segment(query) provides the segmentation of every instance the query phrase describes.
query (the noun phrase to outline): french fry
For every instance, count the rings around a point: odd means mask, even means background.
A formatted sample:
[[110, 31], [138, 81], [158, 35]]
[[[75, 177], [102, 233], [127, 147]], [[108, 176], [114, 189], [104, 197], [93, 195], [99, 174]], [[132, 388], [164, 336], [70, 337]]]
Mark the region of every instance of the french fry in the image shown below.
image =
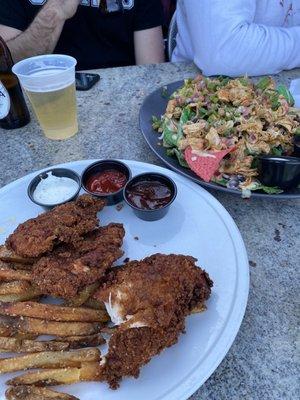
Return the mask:
[[38, 335], [31, 333], [27, 333], [19, 331], [18, 331], [11, 337], [17, 338], [15, 339], [26, 340], [24, 339], [29, 340], [35, 340], [38, 336]]
[[40, 341], [29, 339], [22, 339], [14, 337], [0, 337], [0, 352], [29, 353], [51, 351], [60, 351], [73, 349], [77, 349], [87, 347], [94, 347], [99, 346], [105, 343], [104, 337], [100, 334], [94, 334], [96, 335], [80, 336], [75, 336], [60, 338], [55, 339], [57, 340], [44, 341]]
[[0, 295], [20, 294], [22, 294], [32, 287], [31, 286], [29, 282], [25, 281], [10, 281], [12, 282], [8, 282], [0, 283]]
[[80, 367], [83, 362], [100, 361], [101, 354], [98, 348], [90, 348], [88, 349], [81, 349], [70, 351], [53, 351], [34, 353], [24, 355], [10, 358], [4, 358], [0, 359], [0, 373], [6, 373], [34, 368], [55, 368], [76, 367]]
[[28, 372], [21, 375], [6, 382], [7, 384], [12, 386], [25, 385], [46, 386], [50, 386], [65, 385], [75, 383], [80, 381], [80, 368], [66, 368], [62, 369], [56, 369], [42, 370], [34, 372]]
[[32, 279], [32, 275], [30, 271], [26, 270], [17, 270], [10, 268], [5, 267], [1, 267], [0, 270], [0, 281], [6, 281], [21, 280], [29, 281], [29, 283]]
[[101, 366], [100, 362], [84, 362], [81, 364], [80, 373], [80, 381], [101, 381], [103, 378], [103, 366]]
[[110, 327], [108, 326], [106, 326], [102, 328], [101, 331], [103, 333], [110, 335], [114, 334], [118, 330], [118, 326], [114, 326]]
[[40, 291], [37, 289], [32, 287], [26, 292], [18, 294], [2, 295], [0, 295], [0, 303], [8, 303], [19, 302], [36, 299], [37, 298], [41, 295]]
[[103, 344], [105, 344], [105, 340], [102, 335], [99, 332], [98, 334], [82, 336], [70, 336], [62, 338], [57, 338], [58, 341], [64, 341], [68, 342], [70, 350], [71, 349], [73, 349], [85, 347], [92, 347], [99, 346]]
[[2, 321], [0, 321], [0, 336], [3, 337], [12, 337], [23, 340], [24, 339], [34, 340], [37, 336], [37, 335], [31, 333], [27, 333], [21, 332], [16, 329], [16, 327], [8, 326]]
[[12, 327], [4, 325], [6, 324], [1, 324], [0, 327], [0, 335], [5, 337], [9, 337], [14, 336], [14, 335], [16, 332], [16, 330]]
[[[0, 316], [0, 328], [1, 325], [14, 332], [22, 331], [22, 332], [39, 335], [69, 336], [78, 336], [91, 335], [96, 333], [100, 333], [101, 327], [102, 327], [101, 323], [75, 322], [64, 322], [48, 321], [40, 319], [35, 318], [23, 317], [14, 317]], [[12, 336], [10, 335], [4, 334], [1, 336]], [[1, 327], [0, 330], [1, 333]]]
[[102, 310], [106, 312], [106, 308], [104, 302], [97, 300], [92, 297], [90, 297], [84, 304], [84, 306], [90, 308], [98, 310]]
[[53, 386], [60, 385], [71, 384], [83, 381], [100, 381], [102, 378], [102, 369], [99, 362], [90, 362], [88, 363], [82, 363], [81, 368], [73, 368], [55, 369], [41, 370], [34, 372], [28, 372], [24, 374], [5, 382], [9, 385], [14, 386], [24, 385], [47, 386]]
[[47, 304], [43, 304], [35, 302], [18, 302], [20, 303], [0, 304], [0, 315], [18, 316], [22, 316], [38, 318], [54, 321], [67, 321], [90, 322], [105, 322], [109, 320], [108, 314], [101, 310], [97, 311], [92, 309], [86, 308], [65, 307], [56, 305]]
[[200, 313], [206, 311], [207, 307], [206, 308], [205, 304], [198, 304], [200, 305], [196, 305], [191, 311], [191, 314], [195, 314]]
[[67, 301], [66, 304], [66, 305], [76, 307], [78, 307], [85, 303], [89, 298], [96, 290], [99, 286], [99, 285], [97, 282], [87, 286], [73, 298]]
[[41, 293], [38, 292], [34, 293], [22, 294], [15, 295], [11, 295], [3, 296], [5, 295], [0, 296], [0, 303], [20, 302], [21, 301], [34, 300], [38, 298], [40, 294]]
[[70, 344], [66, 341], [58, 341], [54, 340], [48, 341], [37, 341], [29, 339], [20, 339], [12, 337], [0, 337], [0, 352], [30, 353], [46, 351], [58, 351], [67, 350], [70, 348]]
[[19, 270], [19, 269], [26, 270], [32, 270], [33, 265], [31, 264], [25, 264], [13, 262], [5, 262], [1, 260], [0, 261], [0, 268], [8, 269], [12, 269]]
[[4, 261], [5, 262], [19, 263], [24, 264], [34, 264], [32, 263], [36, 260], [32, 258], [26, 258], [19, 256], [13, 251], [9, 249], [4, 245], [1, 245], [0, 248], [0, 260]]
[[7, 400], [65, 400], [79, 400], [77, 397], [63, 393], [57, 392], [50, 389], [40, 387], [32, 386], [17, 386], [15, 387], [11, 387], [7, 389], [5, 394]]

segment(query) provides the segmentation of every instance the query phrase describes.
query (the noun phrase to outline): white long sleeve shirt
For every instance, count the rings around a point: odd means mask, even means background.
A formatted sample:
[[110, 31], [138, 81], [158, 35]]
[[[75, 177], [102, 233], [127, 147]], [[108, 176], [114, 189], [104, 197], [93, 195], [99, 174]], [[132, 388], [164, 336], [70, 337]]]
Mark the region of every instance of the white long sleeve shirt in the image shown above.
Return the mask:
[[177, 22], [178, 26], [177, 45], [173, 54], [172, 61], [193, 61], [202, 70], [205, 75], [226, 75], [230, 76], [274, 74], [286, 69], [292, 69], [300, 66], [300, 0], [179, 0], [177, 11]]

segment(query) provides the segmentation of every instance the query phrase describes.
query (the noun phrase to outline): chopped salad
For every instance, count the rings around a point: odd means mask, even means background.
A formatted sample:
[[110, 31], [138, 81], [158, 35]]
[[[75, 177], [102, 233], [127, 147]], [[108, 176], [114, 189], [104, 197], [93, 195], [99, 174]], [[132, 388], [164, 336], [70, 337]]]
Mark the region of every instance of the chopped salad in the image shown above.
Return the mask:
[[247, 77], [233, 79], [225, 77], [209, 78], [200, 75], [193, 79], [185, 80], [184, 85], [173, 94], [168, 102], [165, 114], [160, 118], [153, 117], [153, 128], [161, 133], [162, 145], [167, 148], [167, 155], [177, 157], [181, 166], [189, 168], [206, 182], [214, 182], [232, 189], [241, 190], [245, 198], [249, 196], [253, 190], [261, 190], [270, 194], [279, 193], [283, 191], [276, 187], [268, 187], [261, 184], [258, 179], [257, 162], [257, 155], [292, 155], [294, 135], [300, 134], [300, 110], [293, 108], [293, 99], [289, 91], [282, 85], [276, 88], [275, 83], [270, 77], [265, 77], [255, 84]]

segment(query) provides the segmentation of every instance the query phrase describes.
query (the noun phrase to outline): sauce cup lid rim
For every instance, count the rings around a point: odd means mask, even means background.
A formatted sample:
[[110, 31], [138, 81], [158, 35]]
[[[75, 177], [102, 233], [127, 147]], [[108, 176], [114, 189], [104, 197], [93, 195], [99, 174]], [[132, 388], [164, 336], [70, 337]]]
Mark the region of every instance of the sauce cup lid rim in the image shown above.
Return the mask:
[[264, 160], [272, 162], [278, 162], [283, 161], [287, 163], [288, 162], [293, 163], [300, 163], [300, 158], [292, 156], [285, 156], [267, 155], [262, 155], [264, 156], [259, 156], [257, 157], [261, 160]]

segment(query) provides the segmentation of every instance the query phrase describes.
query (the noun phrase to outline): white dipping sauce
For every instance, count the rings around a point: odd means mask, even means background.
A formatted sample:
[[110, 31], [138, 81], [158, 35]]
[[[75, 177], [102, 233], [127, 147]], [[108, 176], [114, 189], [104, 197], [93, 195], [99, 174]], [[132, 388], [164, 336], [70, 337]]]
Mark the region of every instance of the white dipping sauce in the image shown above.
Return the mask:
[[52, 172], [47, 173], [47, 178], [41, 180], [37, 186], [33, 194], [33, 197], [35, 201], [48, 205], [52, 205], [66, 201], [74, 195], [78, 189], [78, 183], [72, 179], [65, 177], [58, 177], [53, 175]]

